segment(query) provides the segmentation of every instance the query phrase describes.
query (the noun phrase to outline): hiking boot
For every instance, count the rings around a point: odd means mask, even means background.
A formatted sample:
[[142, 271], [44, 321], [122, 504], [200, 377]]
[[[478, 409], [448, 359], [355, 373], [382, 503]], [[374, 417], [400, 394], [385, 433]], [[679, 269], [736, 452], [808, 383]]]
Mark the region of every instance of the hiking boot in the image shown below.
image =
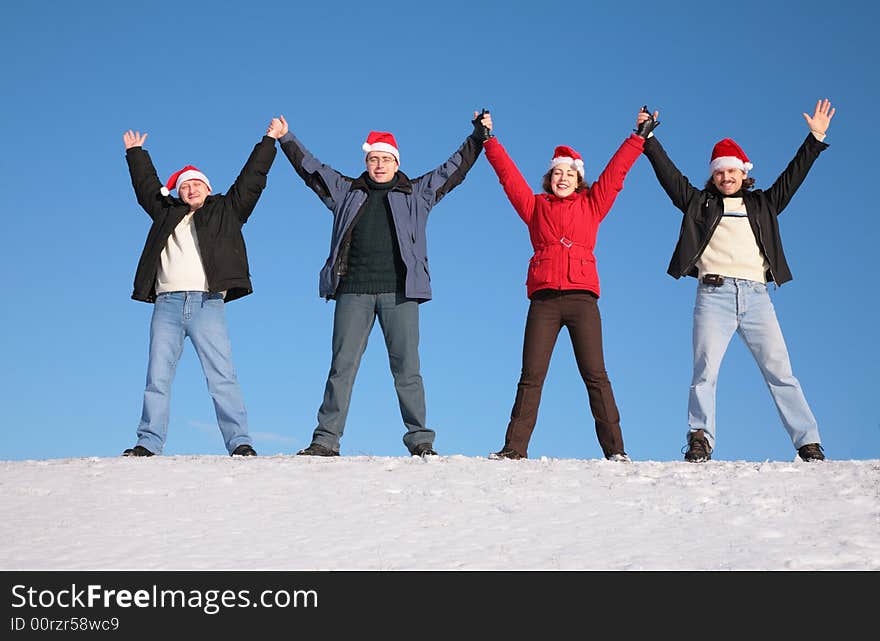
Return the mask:
[[624, 451], [619, 453], [615, 453], [610, 455], [606, 457], [608, 461], [617, 462], [631, 462], [630, 458]]
[[514, 460], [518, 460], [526, 458], [526, 457], [515, 450], [507, 447], [503, 447], [499, 452], [491, 453], [488, 458], [492, 460], [501, 460], [505, 459]]
[[297, 452], [297, 455], [317, 456], [326, 457], [332, 457], [339, 456], [339, 452], [334, 451], [319, 444], [314, 443], [307, 447]]
[[801, 459], [806, 462], [821, 461], [825, 460], [824, 452], [822, 446], [817, 443], [810, 443], [812, 444], [807, 444], [798, 448], [798, 454]]
[[250, 445], [246, 444], [241, 444], [235, 448], [231, 454], [231, 456], [257, 456], [256, 451]]
[[701, 429], [688, 433], [688, 447], [684, 457], [685, 461], [696, 463], [710, 461], [712, 449], [709, 445], [708, 441], [705, 437], [704, 430]]
[[142, 446], [137, 445], [132, 448], [125, 449], [121, 456], [128, 457], [149, 457], [154, 456], [154, 453]]
[[432, 444], [428, 443], [422, 443], [415, 446], [411, 453], [414, 456], [426, 457], [427, 456], [438, 456], [437, 452], [432, 449]]

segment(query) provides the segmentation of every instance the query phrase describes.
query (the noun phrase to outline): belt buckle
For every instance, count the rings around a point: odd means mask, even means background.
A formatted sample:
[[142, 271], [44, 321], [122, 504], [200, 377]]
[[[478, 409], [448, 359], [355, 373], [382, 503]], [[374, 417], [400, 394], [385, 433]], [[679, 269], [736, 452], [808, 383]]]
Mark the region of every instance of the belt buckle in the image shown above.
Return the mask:
[[704, 274], [702, 281], [706, 285], [719, 287], [724, 285], [724, 277], [720, 275], [716, 274]]
[[569, 248], [573, 245], [573, 241], [572, 241], [568, 239], [564, 236], [563, 235], [560, 239], [560, 243], [567, 248]]

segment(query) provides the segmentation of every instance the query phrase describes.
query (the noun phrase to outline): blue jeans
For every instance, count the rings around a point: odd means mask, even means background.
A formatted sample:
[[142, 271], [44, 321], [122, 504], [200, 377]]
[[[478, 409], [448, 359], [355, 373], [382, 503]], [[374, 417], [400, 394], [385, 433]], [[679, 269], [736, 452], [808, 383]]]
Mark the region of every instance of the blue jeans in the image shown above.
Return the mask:
[[214, 405], [218, 423], [227, 450], [230, 454], [240, 444], [252, 445], [241, 391], [233, 366], [222, 295], [202, 292], [167, 292], [157, 296], [151, 321], [149, 359], [141, 422], [137, 430], [138, 444], [157, 454], [161, 453], [165, 443], [169, 421], [171, 388], [186, 336], [190, 338], [200, 361]]
[[743, 279], [725, 278], [723, 286], [717, 287], [699, 283], [694, 310], [693, 335], [694, 367], [689, 399], [688, 415], [689, 431], [703, 429], [711, 447], [715, 447], [716, 389], [720, 365], [734, 331], [740, 335], [750, 350], [762, 373], [785, 428], [796, 448], [809, 443], [820, 443], [817, 423], [807, 403], [798, 380], [793, 374], [788, 353], [776, 315], [765, 284]]
[[338, 452], [349, 409], [354, 380], [371, 331], [377, 317], [383, 332], [403, 423], [407, 430], [402, 440], [410, 452], [421, 443], [433, 444], [435, 432], [426, 427], [426, 405], [418, 351], [419, 337], [419, 303], [396, 293], [376, 294], [341, 294], [336, 298], [332, 339], [332, 360], [322, 403], [317, 416], [318, 423], [311, 442]]

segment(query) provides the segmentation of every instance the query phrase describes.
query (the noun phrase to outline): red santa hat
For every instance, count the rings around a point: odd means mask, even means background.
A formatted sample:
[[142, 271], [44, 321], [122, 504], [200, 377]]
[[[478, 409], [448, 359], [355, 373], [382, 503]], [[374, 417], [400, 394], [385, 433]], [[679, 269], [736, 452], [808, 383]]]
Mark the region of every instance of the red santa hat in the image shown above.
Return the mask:
[[161, 189], [161, 195], [168, 196], [172, 190], [177, 189], [179, 185], [188, 180], [199, 180], [206, 184], [210, 193], [212, 187], [207, 177], [198, 169], [192, 165], [188, 165], [170, 176], [166, 183]]
[[400, 163], [400, 156], [398, 146], [394, 137], [391, 133], [383, 132], [371, 131], [368, 136], [366, 141], [362, 146], [363, 151], [368, 154], [371, 152], [385, 152], [394, 156], [399, 166]]
[[720, 170], [727, 169], [739, 169], [746, 173], [753, 168], [753, 165], [739, 145], [729, 137], [717, 142], [713, 149], [710, 164], [710, 173]]
[[557, 146], [554, 151], [553, 157], [550, 164], [550, 169], [553, 169], [556, 165], [563, 164], [567, 164], [572, 165], [583, 179], [585, 175], [584, 170], [584, 163], [580, 154], [569, 146]]

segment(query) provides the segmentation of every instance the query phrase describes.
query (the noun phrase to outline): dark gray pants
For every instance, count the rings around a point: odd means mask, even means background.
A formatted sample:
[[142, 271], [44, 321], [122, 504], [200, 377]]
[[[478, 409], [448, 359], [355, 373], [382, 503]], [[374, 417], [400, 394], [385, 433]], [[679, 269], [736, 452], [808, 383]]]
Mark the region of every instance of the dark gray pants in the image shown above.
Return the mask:
[[337, 452], [345, 426], [354, 382], [368, 339], [377, 317], [383, 332], [402, 418], [407, 431], [402, 440], [410, 453], [418, 445], [424, 443], [433, 444], [435, 432], [426, 427], [425, 394], [421, 375], [418, 349], [419, 339], [419, 306], [417, 302], [395, 293], [377, 294], [341, 294], [336, 298], [332, 342], [332, 360], [322, 404], [318, 412], [318, 424], [311, 441]]

